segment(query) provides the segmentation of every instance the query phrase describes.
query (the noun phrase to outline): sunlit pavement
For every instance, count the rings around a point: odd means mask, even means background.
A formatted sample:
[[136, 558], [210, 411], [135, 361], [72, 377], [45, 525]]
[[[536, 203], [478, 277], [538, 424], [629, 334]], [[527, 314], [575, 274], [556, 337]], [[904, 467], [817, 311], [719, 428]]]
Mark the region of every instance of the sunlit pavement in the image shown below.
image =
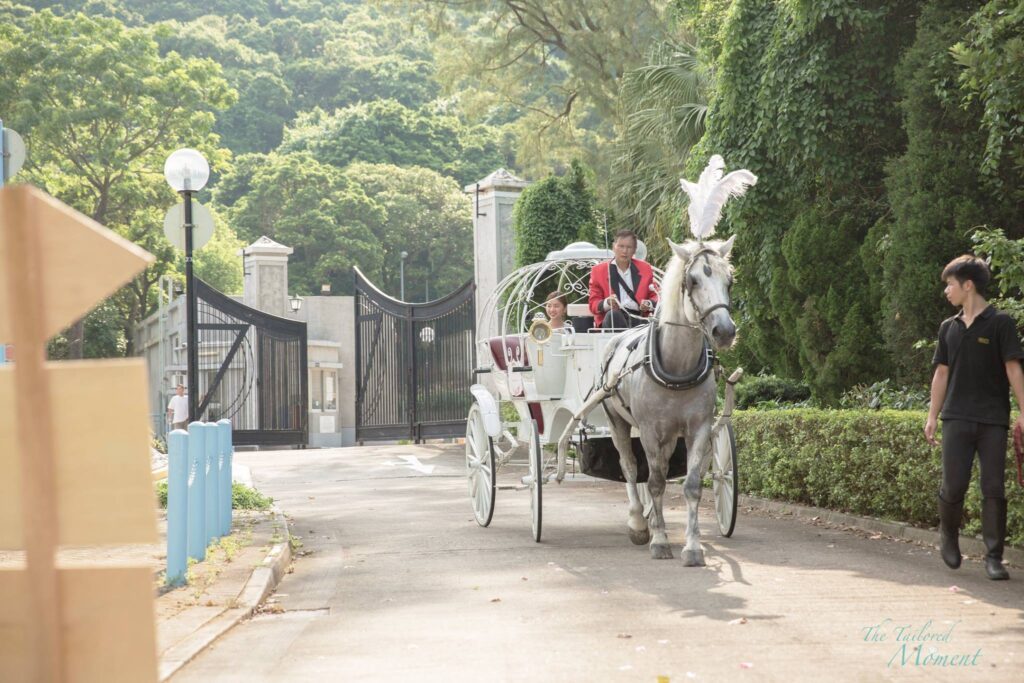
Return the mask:
[[[703, 505], [701, 523], [708, 567], [687, 569], [678, 558], [686, 517], [679, 486], [671, 487], [667, 517], [676, 560], [654, 561], [626, 538], [626, 495], [621, 485], [580, 480], [544, 487], [544, 532], [541, 544], [531, 539], [528, 493], [498, 490], [494, 520], [488, 529], [473, 522], [460, 447], [386, 446], [343, 449], [238, 453], [237, 459], [251, 468], [257, 486], [279, 502], [301, 543], [293, 572], [279, 584], [275, 608], [235, 628], [181, 671], [173, 681], [652, 681], [809, 680], [868, 681], [898, 677], [925, 680], [1019, 680], [1024, 650], [1024, 570], [1012, 571], [1010, 582], [988, 582], [981, 563], [969, 560], [957, 573], [946, 569], [932, 548], [813, 525], [799, 520], [742, 509], [733, 538], [720, 538], [710, 505]], [[503, 470], [501, 483], [514, 483], [521, 471]]]

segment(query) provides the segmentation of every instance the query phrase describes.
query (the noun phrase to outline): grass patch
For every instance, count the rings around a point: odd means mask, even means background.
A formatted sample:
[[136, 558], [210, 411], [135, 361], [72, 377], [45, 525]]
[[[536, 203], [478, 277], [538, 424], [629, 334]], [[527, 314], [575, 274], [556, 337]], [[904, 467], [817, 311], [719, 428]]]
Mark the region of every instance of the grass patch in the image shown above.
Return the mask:
[[[264, 495], [256, 490], [238, 482], [232, 482], [232, 508], [238, 510], [253, 510], [262, 511], [269, 510], [273, 502], [273, 498]], [[167, 508], [168, 482], [164, 480], [156, 483], [155, 489], [158, 505], [162, 508]]]

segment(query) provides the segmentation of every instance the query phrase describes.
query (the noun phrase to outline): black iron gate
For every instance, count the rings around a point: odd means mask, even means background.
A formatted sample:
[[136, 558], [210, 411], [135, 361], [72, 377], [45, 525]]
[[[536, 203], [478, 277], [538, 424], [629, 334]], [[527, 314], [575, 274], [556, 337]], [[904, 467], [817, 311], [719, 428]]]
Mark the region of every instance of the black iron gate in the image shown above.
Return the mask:
[[466, 416], [471, 403], [470, 390], [474, 359], [474, 284], [469, 281], [452, 294], [431, 302], [413, 304], [396, 300], [377, 289], [358, 269], [355, 269], [356, 351], [357, 362], [356, 437], [358, 441], [408, 439], [419, 442], [425, 439], [465, 435]]
[[232, 422], [233, 440], [236, 445], [306, 445], [308, 441], [308, 403], [307, 332], [305, 323], [281, 318], [249, 307], [223, 294], [196, 277], [199, 367], [198, 378], [199, 392], [198, 419], [212, 421], [227, 418]]

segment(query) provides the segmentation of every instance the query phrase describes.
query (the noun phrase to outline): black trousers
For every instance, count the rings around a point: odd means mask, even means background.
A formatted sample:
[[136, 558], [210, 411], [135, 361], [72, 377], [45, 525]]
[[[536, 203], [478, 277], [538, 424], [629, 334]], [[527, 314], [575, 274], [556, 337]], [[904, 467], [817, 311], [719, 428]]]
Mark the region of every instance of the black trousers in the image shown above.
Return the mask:
[[977, 452], [979, 463], [981, 492], [983, 497], [1001, 499], [1005, 497], [1005, 466], [1008, 432], [1007, 426], [978, 423], [971, 420], [943, 420], [942, 435], [942, 461], [943, 469], [940, 496], [949, 503], [957, 503], [963, 500], [968, 489], [974, 456]]
[[630, 316], [621, 310], [609, 310], [605, 316], [601, 324], [602, 329], [625, 329], [634, 327], [645, 324], [647, 320], [642, 318], [636, 317], [639, 314], [633, 313]]

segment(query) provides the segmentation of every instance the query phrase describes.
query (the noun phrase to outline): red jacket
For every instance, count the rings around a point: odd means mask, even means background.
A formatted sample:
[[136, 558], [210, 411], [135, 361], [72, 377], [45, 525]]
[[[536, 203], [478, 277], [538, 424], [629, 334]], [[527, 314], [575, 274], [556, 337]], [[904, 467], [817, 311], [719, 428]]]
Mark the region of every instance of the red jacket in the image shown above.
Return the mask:
[[[605, 261], [594, 266], [590, 274], [589, 293], [589, 308], [594, 317], [595, 327], [600, 327], [607, 312], [603, 308], [603, 301], [614, 293], [618, 297], [619, 291], [612, 292], [610, 280], [610, 266], [614, 261]], [[633, 289], [636, 295], [637, 303], [641, 305], [644, 300], [649, 300], [656, 305], [658, 301], [657, 286], [654, 280], [653, 272], [649, 264], [642, 260], [632, 259], [631, 266], [632, 279], [634, 284]], [[649, 312], [641, 309], [641, 315], [648, 316]]]

